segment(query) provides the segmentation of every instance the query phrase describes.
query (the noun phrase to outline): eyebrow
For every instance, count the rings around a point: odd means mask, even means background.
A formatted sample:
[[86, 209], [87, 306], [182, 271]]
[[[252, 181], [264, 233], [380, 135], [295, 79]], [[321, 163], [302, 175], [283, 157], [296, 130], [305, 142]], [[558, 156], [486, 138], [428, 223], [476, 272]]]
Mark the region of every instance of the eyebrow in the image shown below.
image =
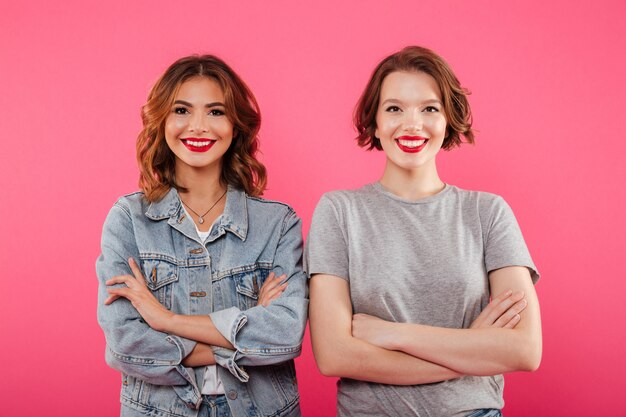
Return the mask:
[[[443, 106], [443, 104], [440, 100], [436, 99], [429, 99], [423, 101], [419, 103], [420, 105], [431, 104], [435, 103], [440, 105]], [[391, 104], [404, 104], [404, 102], [400, 100], [392, 98], [390, 99], [384, 100], [380, 105], [384, 105], [388, 103]]]
[[[223, 103], [219, 102], [211, 102], [213, 103], [209, 103], [204, 106], [206, 108], [219, 107], [217, 106], [225, 107], [225, 105]], [[182, 100], [175, 100], [174, 104], [180, 104], [188, 107], [192, 107], [194, 106], [190, 103], [186, 101]]]

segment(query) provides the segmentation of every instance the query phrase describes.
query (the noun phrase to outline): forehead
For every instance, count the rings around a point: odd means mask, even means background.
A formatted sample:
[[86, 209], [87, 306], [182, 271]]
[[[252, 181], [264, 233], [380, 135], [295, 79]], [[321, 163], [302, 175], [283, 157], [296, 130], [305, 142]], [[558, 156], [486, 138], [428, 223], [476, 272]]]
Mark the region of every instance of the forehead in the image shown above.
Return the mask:
[[175, 96], [176, 99], [204, 98], [211, 99], [211, 101], [223, 101], [224, 94], [222, 89], [218, 82], [212, 78], [197, 76], [189, 79], [183, 82], [178, 89]]
[[381, 102], [388, 99], [394, 99], [404, 101], [418, 101], [436, 99], [441, 101], [441, 92], [435, 79], [431, 76], [423, 72], [417, 72], [395, 71], [386, 76], [383, 81], [381, 87], [381, 95], [380, 100]]

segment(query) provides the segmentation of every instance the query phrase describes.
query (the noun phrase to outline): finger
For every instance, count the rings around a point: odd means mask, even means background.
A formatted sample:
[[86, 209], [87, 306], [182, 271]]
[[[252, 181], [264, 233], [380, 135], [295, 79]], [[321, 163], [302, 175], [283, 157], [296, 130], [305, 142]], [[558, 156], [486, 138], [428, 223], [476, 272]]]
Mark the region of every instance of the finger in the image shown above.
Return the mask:
[[131, 256], [128, 260], [129, 265], [134, 276], [138, 282], [145, 286], [146, 285], [146, 281], [141, 270], [135, 260]]
[[502, 297], [498, 297], [492, 301], [488, 307], [486, 316], [485, 317], [485, 321], [490, 324], [494, 324], [500, 317], [514, 305], [524, 297], [524, 293], [520, 291], [510, 292], [508, 296]]
[[260, 291], [259, 294], [261, 296], [274, 289], [281, 285], [282, 285], [281, 282], [285, 277], [286, 279], [286, 275], [276, 276], [272, 271], [262, 286]]
[[260, 292], [261, 293], [266, 293], [267, 291], [272, 289], [279, 285], [279, 281], [272, 272], [270, 274], [265, 281], [261, 287]]
[[130, 293], [131, 295], [131, 291], [129, 288], [125, 287], [120, 287], [122, 288], [111, 288], [107, 289], [107, 292], [111, 295], [109, 296], [114, 296], [117, 298], [115, 299], [122, 297], [129, 299]]
[[120, 298], [120, 296], [116, 295], [111, 295], [105, 299], [104, 304], [107, 305], [111, 304], [112, 303], [116, 300]]
[[476, 328], [480, 327], [484, 324], [490, 320], [489, 324], [493, 323], [501, 314], [494, 313], [494, 309], [503, 301], [507, 298], [511, 296], [512, 292], [510, 289], [492, 298], [492, 299], [485, 308], [481, 311], [476, 319], [471, 324], [470, 328]]
[[266, 297], [272, 300], [279, 297], [284, 291], [287, 286], [287, 282], [283, 284], [279, 285], [267, 292]]
[[260, 304], [266, 307], [270, 304], [270, 302], [280, 297], [284, 291], [287, 286], [287, 283], [285, 283], [265, 293], [263, 297], [260, 300]]
[[105, 282], [106, 285], [109, 286], [117, 284], [124, 284], [128, 285], [130, 281], [131, 282], [135, 280], [129, 275], [122, 275], [120, 276], [116, 276], [110, 279]]
[[523, 299], [517, 302], [512, 306], [494, 322], [494, 327], [505, 327], [508, 322], [515, 316], [522, 312], [527, 306], [527, 300]]
[[495, 297], [493, 297], [491, 302], [495, 305], [512, 295], [512, 290], [508, 290], [502, 293]]
[[515, 327], [520, 321], [521, 320], [521, 316], [519, 314], [515, 314], [511, 319], [503, 328], [511, 329]]

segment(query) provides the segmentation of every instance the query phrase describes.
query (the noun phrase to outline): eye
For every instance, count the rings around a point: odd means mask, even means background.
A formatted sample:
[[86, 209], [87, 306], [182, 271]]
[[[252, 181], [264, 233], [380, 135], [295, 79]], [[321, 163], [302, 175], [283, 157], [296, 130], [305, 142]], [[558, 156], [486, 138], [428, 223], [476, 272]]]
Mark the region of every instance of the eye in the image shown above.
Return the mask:
[[173, 109], [173, 113], [180, 115], [183, 115], [189, 113], [186, 107], [182, 107], [178, 106], [180, 107], [176, 107]]
[[214, 116], [221, 116], [225, 115], [225, 112], [223, 110], [219, 109], [215, 108], [217, 109], [211, 109], [208, 113], [209, 115]]
[[397, 106], [393, 105], [395, 106], [390, 106], [385, 109], [386, 112], [392, 112], [392, 113], [401, 111], [401, 109]]
[[433, 106], [427, 106], [423, 111], [430, 113], [439, 112], [439, 109], [437, 107]]

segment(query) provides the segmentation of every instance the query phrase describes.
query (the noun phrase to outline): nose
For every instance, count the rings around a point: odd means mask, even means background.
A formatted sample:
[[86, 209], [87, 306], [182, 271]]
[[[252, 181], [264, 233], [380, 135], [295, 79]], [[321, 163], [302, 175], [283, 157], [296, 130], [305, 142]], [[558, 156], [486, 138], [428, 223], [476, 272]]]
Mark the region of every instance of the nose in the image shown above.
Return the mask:
[[422, 115], [418, 108], [405, 113], [404, 127], [407, 132], [414, 132], [421, 131], [423, 127], [423, 120]]
[[209, 128], [208, 118], [204, 112], [196, 112], [192, 116], [189, 125], [189, 131], [196, 133], [207, 132]]

